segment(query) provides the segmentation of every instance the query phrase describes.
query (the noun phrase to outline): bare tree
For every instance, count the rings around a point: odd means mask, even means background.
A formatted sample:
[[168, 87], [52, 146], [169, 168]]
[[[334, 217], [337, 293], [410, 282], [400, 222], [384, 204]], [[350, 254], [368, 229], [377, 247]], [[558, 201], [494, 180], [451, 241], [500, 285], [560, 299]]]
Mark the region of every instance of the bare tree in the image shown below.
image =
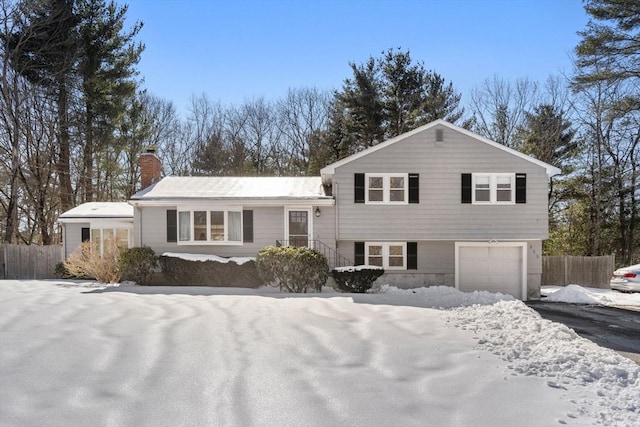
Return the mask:
[[526, 113], [531, 111], [532, 106], [538, 103], [539, 92], [538, 84], [527, 79], [520, 79], [512, 83], [496, 76], [491, 79], [486, 79], [479, 87], [472, 90], [470, 108], [475, 120], [474, 131], [480, 135], [509, 147], [517, 148], [518, 144], [517, 137], [519, 128], [522, 128], [525, 123]]
[[278, 154], [276, 158], [280, 162], [279, 167], [280, 173], [295, 174], [303, 174], [308, 173], [310, 157], [310, 147], [312, 138], [320, 132], [326, 130], [328, 125], [329, 107], [332, 94], [327, 91], [322, 91], [316, 88], [302, 88], [300, 89], [289, 89], [286, 97], [276, 103], [277, 122], [282, 136]]

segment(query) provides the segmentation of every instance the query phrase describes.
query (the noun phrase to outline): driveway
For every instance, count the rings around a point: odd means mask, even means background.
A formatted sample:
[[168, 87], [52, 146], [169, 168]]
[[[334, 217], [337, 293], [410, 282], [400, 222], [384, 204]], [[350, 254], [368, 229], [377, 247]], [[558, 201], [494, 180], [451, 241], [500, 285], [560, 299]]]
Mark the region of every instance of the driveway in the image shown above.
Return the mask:
[[596, 305], [575, 304], [558, 302], [530, 301], [526, 304], [538, 312], [543, 318], [564, 324], [572, 329], [581, 336], [590, 340], [603, 347], [612, 349], [640, 364], [640, 312]]

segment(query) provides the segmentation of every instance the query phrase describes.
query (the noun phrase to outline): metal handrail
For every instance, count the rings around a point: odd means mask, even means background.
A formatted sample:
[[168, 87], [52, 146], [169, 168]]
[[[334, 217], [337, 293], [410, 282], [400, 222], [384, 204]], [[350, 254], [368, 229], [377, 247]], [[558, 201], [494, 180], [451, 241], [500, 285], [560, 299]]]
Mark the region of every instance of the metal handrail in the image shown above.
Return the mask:
[[[329, 262], [330, 269], [331, 268], [349, 266], [353, 265], [352, 261], [340, 254], [334, 249], [323, 242], [319, 240], [309, 240], [309, 247], [313, 250], [321, 254], [326, 257]], [[289, 246], [289, 240], [276, 240], [276, 246]]]

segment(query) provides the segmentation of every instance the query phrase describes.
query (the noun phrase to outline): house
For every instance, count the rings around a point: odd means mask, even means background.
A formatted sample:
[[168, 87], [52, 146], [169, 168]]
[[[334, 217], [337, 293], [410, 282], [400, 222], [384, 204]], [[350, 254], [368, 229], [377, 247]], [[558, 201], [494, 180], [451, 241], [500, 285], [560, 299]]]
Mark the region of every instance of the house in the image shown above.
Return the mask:
[[62, 227], [63, 254], [66, 258], [77, 249], [81, 242], [89, 240], [94, 241], [101, 247], [105, 239], [115, 238], [120, 245], [129, 247], [133, 245], [134, 208], [126, 202], [87, 202], [61, 214], [58, 218], [58, 222]]
[[464, 291], [485, 290], [508, 293], [522, 299], [539, 296], [542, 268], [542, 241], [548, 237], [548, 181], [559, 169], [441, 120], [437, 120], [322, 168], [320, 177], [169, 177], [160, 179], [161, 162], [152, 151], [141, 155], [143, 189], [128, 201], [133, 208], [133, 245], [148, 245], [157, 252], [209, 253], [221, 256], [255, 256], [262, 247], [277, 243], [310, 246], [329, 254], [330, 264], [346, 263], [379, 265], [386, 269], [380, 281], [400, 286], [451, 285]]

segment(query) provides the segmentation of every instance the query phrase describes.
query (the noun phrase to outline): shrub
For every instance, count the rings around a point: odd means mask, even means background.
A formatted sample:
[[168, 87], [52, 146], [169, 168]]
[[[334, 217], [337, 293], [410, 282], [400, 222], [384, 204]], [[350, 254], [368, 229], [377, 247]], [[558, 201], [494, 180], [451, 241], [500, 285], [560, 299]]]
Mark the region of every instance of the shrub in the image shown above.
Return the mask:
[[80, 247], [73, 253], [68, 258], [64, 263], [64, 267], [73, 277], [92, 278], [104, 283], [118, 283], [121, 277], [118, 267], [118, 258], [119, 254], [122, 250], [116, 243], [115, 239], [106, 239], [103, 243], [103, 252], [101, 255], [98, 246], [93, 242], [88, 241], [81, 243]]
[[55, 278], [64, 279], [68, 279], [73, 277], [73, 276], [67, 269], [64, 262], [60, 262], [55, 265], [53, 273]]
[[257, 269], [261, 279], [277, 286], [282, 290], [298, 293], [306, 293], [310, 288], [320, 292], [327, 280], [329, 271], [328, 264], [326, 257], [306, 247], [295, 247], [287, 246], [283, 247], [269, 246], [259, 251], [256, 263]]
[[384, 274], [384, 269], [373, 266], [359, 266], [357, 267], [346, 267], [333, 269], [332, 274], [339, 289], [347, 292], [360, 293], [364, 293], [371, 288], [375, 280]]
[[123, 250], [119, 255], [118, 262], [118, 268], [123, 279], [133, 281], [141, 285], [149, 284], [153, 275], [153, 269], [158, 266], [158, 258], [153, 250], [146, 246], [141, 247], [135, 247]]

